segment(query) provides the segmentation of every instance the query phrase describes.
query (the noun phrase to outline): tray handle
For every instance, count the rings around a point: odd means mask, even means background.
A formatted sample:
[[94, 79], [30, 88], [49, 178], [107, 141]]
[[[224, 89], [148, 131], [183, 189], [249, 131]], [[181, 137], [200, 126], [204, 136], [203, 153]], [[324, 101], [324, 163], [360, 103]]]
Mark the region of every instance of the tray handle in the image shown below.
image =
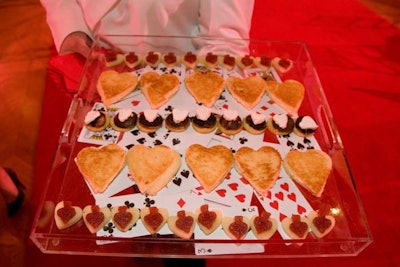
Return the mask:
[[328, 150], [342, 150], [343, 148], [342, 142], [332, 115], [328, 107], [327, 107], [323, 105], [319, 105], [317, 109], [317, 113], [318, 119], [321, 123], [320, 127], [322, 128], [322, 134], [324, 142], [327, 146]]

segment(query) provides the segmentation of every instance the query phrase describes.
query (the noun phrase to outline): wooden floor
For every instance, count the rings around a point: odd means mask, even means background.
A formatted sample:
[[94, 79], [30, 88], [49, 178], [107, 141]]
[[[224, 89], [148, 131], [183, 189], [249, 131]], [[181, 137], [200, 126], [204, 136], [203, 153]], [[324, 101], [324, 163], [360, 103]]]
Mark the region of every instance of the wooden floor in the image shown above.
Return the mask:
[[[38, 0], [0, 0], [0, 102], [0, 133], [2, 140], [0, 144], [0, 165], [14, 168], [27, 188], [27, 196], [28, 202], [31, 194], [34, 159], [42, 101], [45, 83], [46, 69], [52, 44], [52, 38], [45, 20], [45, 13]], [[13, 218], [14, 224], [13, 229], [4, 236], [0, 231], [0, 260], [5, 252], [9, 255], [10, 251], [4, 248], [1, 244], [10, 242], [14, 255], [23, 255], [25, 242], [30, 226], [31, 216], [29, 212], [22, 212]], [[359, 0], [364, 4], [381, 15], [396, 26], [400, 27], [400, 2], [396, 0]], [[22, 257], [18, 257], [16, 266], [22, 266]], [[10, 235], [14, 235], [16, 239], [10, 239]]]

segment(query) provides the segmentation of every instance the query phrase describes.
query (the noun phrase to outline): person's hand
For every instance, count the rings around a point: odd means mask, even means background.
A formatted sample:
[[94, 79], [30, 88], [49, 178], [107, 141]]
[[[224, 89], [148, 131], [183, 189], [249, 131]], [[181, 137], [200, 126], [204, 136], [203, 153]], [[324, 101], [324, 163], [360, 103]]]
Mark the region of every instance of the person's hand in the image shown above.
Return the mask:
[[90, 47], [92, 43], [92, 41], [87, 34], [86, 34], [82, 32], [73, 32], [66, 37], [63, 42], [60, 49], [60, 55], [64, 55], [70, 53], [78, 53], [85, 57], [86, 59], [89, 55], [90, 51]]

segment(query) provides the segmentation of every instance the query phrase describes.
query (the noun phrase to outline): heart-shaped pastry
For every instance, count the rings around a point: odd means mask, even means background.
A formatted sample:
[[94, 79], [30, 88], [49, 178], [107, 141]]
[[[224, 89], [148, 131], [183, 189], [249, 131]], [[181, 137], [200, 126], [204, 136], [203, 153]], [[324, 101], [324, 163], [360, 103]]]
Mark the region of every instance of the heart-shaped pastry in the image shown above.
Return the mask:
[[281, 167], [282, 159], [279, 153], [276, 149], [272, 147], [266, 146], [261, 147], [257, 150], [244, 146], [244, 147], [239, 148], [235, 154], [235, 167], [238, 172], [247, 180], [254, 189], [257, 192], [261, 195], [266, 195], [268, 191], [275, 183], [278, 177]]
[[126, 96], [135, 89], [138, 83], [138, 76], [127, 72], [119, 73], [113, 70], [106, 70], [100, 74], [97, 84], [97, 91], [100, 96], [102, 101], [106, 107], [112, 104], [117, 102]]
[[[288, 236], [291, 239], [305, 239], [310, 230], [309, 226], [308, 221], [307, 219], [299, 215], [292, 215], [292, 217], [285, 217], [281, 222], [282, 227], [284, 231]], [[301, 245], [304, 243], [294, 243], [297, 245]]]
[[327, 180], [330, 174], [332, 167], [332, 161], [329, 155], [322, 151], [313, 149], [303, 152], [295, 150], [288, 152], [283, 161], [283, 165], [286, 172], [289, 176], [291, 178], [314, 195], [315, 197], [320, 197], [324, 189]]
[[160, 75], [155, 72], [147, 72], [142, 75], [140, 81], [141, 86], [141, 90], [145, 97], [149, 103], [152, 109], [157, 109], [163, 105], [171, 99], [179, 89], [179, 81], [178, 77], [172, 74], [164, 74]]
[[334, 217], [328, 214], [319, 214], [319, 212], [313, 211], [311, 211], [307, 218], [309, 222], [310, 227], [312, 231], [315, 235], [316, 237], [321, 238], [325, 236], [329, 233], [331, 232], [335, 225], [336, 221]]
[[119, 146], [115, 144], [109, 144], [101, 147], [94, 147], [92, 146], [84, 148], [78, 153], [75, 160], [79, 170], [89, 184], [94, 193], [103, 193], [109, 185], [115, 178], [125, 165], [125, 151]]
[[222, 219], [222, 223], [221, 223], [223, 231], [232, 239], [237, 240], [241, 240], [245, 238], [250, 229], [250, 221], [247, 217], [243, 216], [236, 216], [232, 217], [225, 217]]
[[195, 99], [197, 103], [205, 105], [207, 107], [211, 108], [214, 104], [221, 94], [223, 90], [225, 85], [225, 81], [219, 74], [212, 72], [203, 72], [196, 71], [190, 74], [185, 77], [185, 83], [186, 87], [189, 92]]
[[72, 203], [69, 201], [61, 201], [56, 205], [54, 215], [56, 225], [59, 230], [62, 230], [67, 228], [70, 227], [78, 222], [82, 217], [83, 213], [81, 208], [77, 206], [72, 206]]
[[265, 211], [263, 211], [260, 215], [256, 215], [251, 218], [250, 221], [250, 226], [254, 235], [259, 239], [263, 239], [265, 240], [271, 238], [272, 235], [276, 232], [277, 228], [277, 220], [273, 218], [270, 217], [271, 214]]
[[196, 223], [195, 219], [195, 215], [191, 212], [181, 210], [177, 212], [176, 216], [170, 216], [167, 221], [167, 224], [170, 230], [177, 236], [183, 239], [189, 239], [192, 237], [194, 229]]
[[213, 146], [208, 148], [203, 146], [199, 144], [194, 144], [189, 146], [186, 152], [186, 161], [194, 176], [199, 182], [202, 186], [205, 192], [209, 193], [219, 185], [223, 181], [233, 165], [234, 159], [233, 155], [230, 149], [224, 146], [220, 145]]
[[200, 208], [196, 210], [196, 219], [197, 223], [204, 234], [208, 235], [215, 231], [218, 228], [222, 221], [222, 212], [219, 210], [209, 210], [208, 204], [203, 204]]
[[133, 179], [142, 194], [156, 195], [158, 191], [159, 191], [169, 183], [178, 171], [181, 165], [181, 157], [179, 153], [172, 149], [164, 145], [159, 145], [151, 148], [141, 144], [138, 144], [130, 148], [127, 154], [126, 160]]
[[275, 81], [267, 81], [266, 91], [268, 95], [274, 102], [285, 110], [291, 115], [296, 115], [301, 105], [304, 98], [305, 90], [304, 86], [299, 82], [295, 80], [286, 80], [285, 82], [279, 83]]
[[236, 100], [238, 102], [242, 105], [248, 110], [253, 109], [260, 101], [265, 92], [266, 84], [265, 80], [259, 76], [251, 76], [243, 79], [238, 77], [233, 76], [228, 78], [226, 82], [227, 83], [227, 87], [229, 91]]
[[83, 217], [85, 224], [90, 232], [93, 234], [102, 229], [105, 224], [111, 219], [111, 212], [109, 208], [107, 207], [103, 207], [101, 208], [97, 205], [87, 205], [83, 210]]
[[114, 224], [121, 232], [125, 232], [129, 230], [138, 220], [140, 216], [140, 212], [137, 208], [133, 207], [121, 206], [115, 206], [117, 207], [113, 207], [111, 211], [112, 217]]
[[154, 207], [143, 207], [140, 212], [140, 217], [143, 224], [150, 234], [154, 235], [155, 234], [165, 225], [169, 217], [168, 210], [164, 208], [160, 208], [156, 207], [152, 206]]

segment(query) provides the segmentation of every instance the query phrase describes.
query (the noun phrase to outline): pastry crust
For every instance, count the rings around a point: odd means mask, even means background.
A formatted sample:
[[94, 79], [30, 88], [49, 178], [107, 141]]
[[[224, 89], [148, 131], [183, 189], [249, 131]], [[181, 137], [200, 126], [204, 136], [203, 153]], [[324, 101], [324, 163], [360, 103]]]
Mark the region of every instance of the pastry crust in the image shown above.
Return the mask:
[[[200, 208], [196, 209], [196, 214], [195, 212], [196, 220], [196, 221], [200, 229], [204, 234], [209, 235], [217, 229], [220, 225], [222, 221], [223, 215], [222, 217], [222, 212], [219, 210], [209, 210], [208, 208], [208, 204], [203, 204]], [[203, 220], [206, 220], [207, 225], [203, 224]], [[208, 220], [214, 220], [210, 223], [211, 221]]]
[[283, 165], [284, 169], [291, 179], [292, 179], [315, 196], [320, 197], [324, 191], [325, 185], [329, 176], [331, 172], [332, 166], [332, 161], [329, 155], [322, 151], [313, 149], [311, 149], [304, 152], [293, 150], [289, 151], [286, 155], [283, 161]]
[[[96, 205], [88, 205], [84, 207], [83, 212], [83, 216], [84, 222], [89, 231], [93, 234], [99, 231], [111, 218], [111, 212], [109, 208], [107, 207], [100, 207]], [[100, 222], [99, 219], [102, 214], [102, 219]]]
[[[309, 224], [307, 219], [301, 216], [299, 216], [299, 219], [301, 223], [305, 223], [306, 227], [307, 227], [306, 230], [303, 235], [299, 236], [295, 233], [292, 231], [290, 225], [294, 222], [293, 217], [288, 217], [284, 218], [281, 222], [282, 227], [285, 233], [292, 239], [304, 239], [306, 238], [308, 233], [309, 233]], [[300, 246], [303, 244], [301, 243], [295, 243], [295, 244]]]
[[199, 144], [192, 144], [186, 151], [186, 162], [196, 178], [202, 186], [205, 192], [209, 193], [222, 183], [226, 176], [233, 166], [234, 158], [231, 150], [225, 146], [219, 145], [207, 148]]
[[235, 154], [235, 167], [237, 171], [241, 174], [260, 195], [265, 196], [269, 190], [275, 183], [278, 178], [281, 166], [282, 159], [279, 153], [275, 148], [267, 146], [260, 147], [257, 151], [249, 147], [244, 146], [244, 147], [239, 148]]
[[[142, 223], [149, 232], [149, 233], [153, 235], [157, 233], [163, 228], [167, 221], [169, 216], [168, 210], [164, 208], [150, 207], [142, 207], [140, 211], [140, 218]], [[155, 222], [159, 223], [156, 225], [152, 224]]]
[[217, 127], [217, 120], [216, 120], [214, 125], [211, 127], [203, 127], [199, 125], [195, 124], [197, 123], [192, 122], [192, 126], [194, 130], [202, 134], [207, 134], [213, 132]]
[[107, 107], [121, 100], [135, 89], [138, 83], [138, 76], [131, 73], [126, 72], [122, 73], [119, 73], [113, 70], [106, 70], [100, 74], [96, 87], [99, 94], [103, 103]]
[[[250, 226], [254, 235], [255, 235], [257, 239], [261, 239], [265, 240], [269, 239], [273, 236], [277, 229], [278, 224], [276, 219], [270, 217], [266, 212], [263, 212], [259, 215], [254, 215], [250, 220]], [[269, 222], [271, 227], [268, 229], [259, 231], [257, 226], [265, 224], [265, 220]]]
[[[169, 216], [168, 220], [167, 221], [168, 228], [177, 236], [183, 239], [189, 239], [192, 237], [194, 229], [196, 222], [194, 213], [187, 211], [182, 210], [177, 212], [176, 216]], [[180, 227], [178, 226], [184, 226], [184, 230]]]
[[111, 209], [111, 214], [114, 224], [121, 232], [125, 232], [132, 228], [138, 220], [140, 216], [140, 212], [138, 208], [132, 207], [128, 208], [127, 206], [116, 206]]
[[[68, 201], [60, 201], [55, 207], [54, 213], [54, 217], [56, 225], [59, 230], [63, 230], [68, 228], [80, 221], [83, 215], [83, 212], [81, 208], [77, 206], [72, 206], [72, 203]], [[68, 209], [72, 209], [75, 211], [69, 210], [71, 211], [59, 211], [64, 208], [64, 207]], [[63, 218], [63, 214], [66, 214], [67, 212], [69, 217], [68, 220], [65, 218]]]
[[83, 176], [88, 182], [94, 193], [101, 193], [105, 191], [109, 185], [119, 173], [125, 165], [125, 151], [121, 147], [116, 144], [110, 144], [100, 147], [93, 147], [95, 146], [86, 147], [79, 151], [75, 159], [79, 170]]
[[139, 144], [130, 148], [126, 157], [126, 161], [132, 177], [142, 194], [155, 195], [171, 181], [181, 166], [181, 157], [179, 153], [172, 149], [164, 145], [159, 145], [151, 148], [141, 144]]
[[286, 80], [285, 82], [279, 83], [275, 81], [267, 81], [266, 91], [270, 99], [274, 101], [278, 105], [288, 112], [291, 115], [296, 115], [301, 105], [304, 98], [305, 90], [304, 86], [299, 82], [295, 80]]
[[196, 71], [185, 77], [185, 83], [186, 87], [189, 92], [195, 99], [197, 103], [205, 105], [207, 107], [211, 108], [217, 100], [221, 94], [224, 88], [225, 84], [225, 80], [217, 73], [211, 72], [202, 73], [198, 71]]
[[177, 92], [179, 88], [179, 81], [178, 77], [172, 74], [164, 74], [160, 75], [155, 72], [147, 72], [142, 75], [140, 80], [141, 90], [142, 92], [149, 103], [152, 109], [157, 109], [169, 101]]
[[322, 216], [324, 220], [329, 220], [330, 222], [330, 226], [323, 231], [321, 232], [315, 224], [314, 221], [314, 219], [320, 216], [318, 212], [316, 211], [311, 211], [307, 218], [309, 222], [310, 227], [312, 231], [317, 238], [322, 238], [329, 234], [333, 229], [335, 227], [336, 221], [334, 217], [328, 214]]
[[[236, 216], [234, 217], [225, 217], [223, 218], [221, 223], [223, 231], [232, 239], [235, 240], [241, 240], [245, 238], [250, 229], [250, 221], [247, 217], [243, 216]], [[231, 230], [233, 229], [241, 229], [242, 227], [229, 227], [233, 224], [237, 224], [238, 223], [243, 224], [240, 226], [243, 226], [243, 233], [239, 234], [240, 233], [233, 233]]]
[[259, 76], [251, 76], [243, 79], [233, 76], [227, 79], [226, 82], [227, 87], [232, 96], [236, 99], [235, 100], [248, 110], [252, 110], [260, 101], [265, 92], [266, 84], [265, 80]]

